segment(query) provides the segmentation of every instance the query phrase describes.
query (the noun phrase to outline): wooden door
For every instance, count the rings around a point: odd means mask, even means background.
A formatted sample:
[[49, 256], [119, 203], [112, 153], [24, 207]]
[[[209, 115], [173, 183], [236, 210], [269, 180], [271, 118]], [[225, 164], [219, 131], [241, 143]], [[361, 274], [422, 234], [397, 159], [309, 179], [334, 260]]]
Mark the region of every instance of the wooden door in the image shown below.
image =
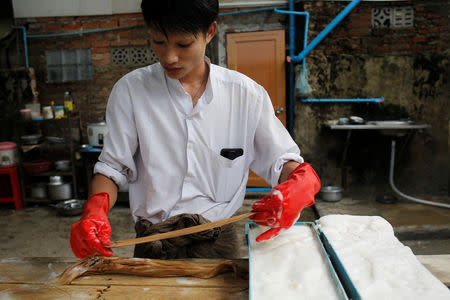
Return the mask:
[[[268, 31], [237, 33], [233, 33], [227, 34], [227, 64], [229, 69], [236, 70], [248, 76], [264, 87], [267, 91], [272, 101], [277, 116], [286, 127], [285, 70], [285, 30], [277, 30], [275, 31]], [[264, 179], [251, 172], [250, 173], [247, 186], [252, 187], [265, 187], [270, 186]]]

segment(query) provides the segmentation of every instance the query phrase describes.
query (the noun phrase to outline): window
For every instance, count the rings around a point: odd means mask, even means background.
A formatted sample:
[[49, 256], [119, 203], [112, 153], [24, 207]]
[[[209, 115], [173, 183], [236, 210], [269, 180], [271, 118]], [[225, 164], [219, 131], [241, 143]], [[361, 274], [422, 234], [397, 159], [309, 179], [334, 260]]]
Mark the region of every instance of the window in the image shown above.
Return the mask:
[[57, 50], [46, 50], [47, 68], [47, 82], [52, 83], [68, 82], [72, 81], [91, 80], [93, 79], [93, 70], [91, 56], [91, 49], [61, 49]]

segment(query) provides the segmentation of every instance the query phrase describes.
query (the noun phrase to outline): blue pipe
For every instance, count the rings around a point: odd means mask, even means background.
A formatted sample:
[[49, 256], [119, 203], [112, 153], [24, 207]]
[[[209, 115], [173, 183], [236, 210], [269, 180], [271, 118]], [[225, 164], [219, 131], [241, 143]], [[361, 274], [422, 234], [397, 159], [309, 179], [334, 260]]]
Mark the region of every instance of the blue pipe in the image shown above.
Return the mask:
[[[306, 49], [307, 45], [307, 41], [308, 27], [310, 15], [308, 12], [302, 12], [294, 11], [293, 9], [290, 11], [281, 10], [277, 8], [273, 9], [276, 13], [285, 14], [291, 14], [290, 18], [295, 16], [292, 15], [301, 15], [305, 16], [304, 38], [303, 45], [303, 49]], [[292, 27], [290, 24], [290, 33], [289, 56], [292, 57], [294, 56], [295, 46], [294, 47], [295, 39], [295, 21]], [[303, 59], [303, 63], [302, 67], [304, 71], [306, 69], [305, 60], [307, 59]], [[292, 45], [291, 43], [292, 40]]]
[[[258, 12], [265, 11], [273, 11], [274, 9], [274, 7], [266, 7], [268, 8], [263, 8], [248, 10], [237, 11], [220, 13], [217, 15], [222, 16], [235, 15], [239, 14], [248, 13]], [[278, 7], [275, 7], [275, 9], [282, 8], [286, 8], [286, 6], [282, 6]]]
[[323, 38], [350, 12], [361, 0], [354, 0], [346, 6], [344, 10], [339, 13], [325, 29], [305, 48], [299, 55], [290, 57], [291, 58], [287, 59], [293, 63], [298, 63], [304, 59], [307, 54], [316, 47], [318, 43], [320, 43]]
[[23, 33], [24, 50], [25, 60], [25, 65], [28, 70], [29, 67], [28, 49], [27, 47], [27, 32], [25, 27], [23, 26], [12, 26], [13, 29], [21, 29]]
[[[304, 38], [303, 49], [305, 49], [307, 45], [307, 37], [309, 18], [309, 14], [306, 12], [296, 12], [295, 9], [293, 0], [289, 0], [289, 11], [281, 10], [282, 8], [286, 8], [286, 6], [264, 8], [231, 12], [219, 13], [219, 16], [237, 15], [238, 14], [258, 12], [265, 11], [272, 11], [272, 10], [276, 13], [285, 14], [289, 14], [289, 34], [288, 57], [291, 57], [295, 55], [295, 15], [303, 15], [306, 17], [305, 24], [305, 29]], [[287, 91], [288, 95], [286, 104], [289, 109], [287, 109], [287, 129], [289, 133], [293, 136], [294, 119], [294, 110], [293, 106], [294, 101], [295, 71], [293, 64], [288, 64], [288, 74], [289, 78], [287, 82]], [[302, 66], [304, 72], [306, 69], [306, 64], [304, 59]]]
[[246, 192], [270, 192], [271, 190], [271, 188], [254, 188], [248, 187], [247, 189], [246, 187]]
[[[295, 5], [294, 0], [289, 0], [289, 11], [281, 10], [277, 8], [274, 9], [275, 13], [285, 14], [289, 14], [289, 42], [288, 51], [289, 55], [286, 57], [290, 57], [294, 56], [295, 50], [295, 15], [300, 15], [305, 16], [304, 36], [303, 45], [304, 50], [307, 46], [307, 38], [309, 18], [309, 13], [305, 12], [299, 12], [295, 11]], [[295, 68], [293, 64], [288, 65], [289, 73], [288, 71], [289, 76], [287, 88], [288, 97], [287, 98], [287, 107], [290, 109], [287, 109], [287, 128], [289, 133], [293, 136], [294, 120], [294, 103], [295, 97], [294, 93], [295, 79]], [[307, 71], [306, 70], [306, 59], [303, 59], [302, 66], [303, 72]]]
[[140, 25], [120, 26], [122, 27], [107, 28], [97, 29], [82, 31], [75, 32], [61, 33], [52, 34], [38, 35], [28, 35], [28, 38], [48, 38], [61, 37], [79, 35], [94, 33], [109, 31], [122, 30], [131, 29], [146, 26], [143, 24], [138, 24]]
[[380, 97], [382, 98], [373, 98], [363, 99], [359, 98], [351, 99], [301, 99], [301, 101], [306, 103], [309, 102], [353, 102], [360, 103], [365, 102], [369, 102], [380, 103], [384, 101], [384, 97]]

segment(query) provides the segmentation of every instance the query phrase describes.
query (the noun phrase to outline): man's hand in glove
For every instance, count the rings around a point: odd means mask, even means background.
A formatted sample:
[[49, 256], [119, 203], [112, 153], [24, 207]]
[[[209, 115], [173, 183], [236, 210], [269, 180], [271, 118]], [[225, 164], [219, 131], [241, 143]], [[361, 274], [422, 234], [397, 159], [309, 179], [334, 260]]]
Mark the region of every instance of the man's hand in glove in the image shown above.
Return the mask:
[[252, 211], [256, 213], [250, 217], [256, 224], [266, 226], [273, 227], [257, 237], [255, 241], [260, 242], [269, 239], [278, 235], [283, 228], [290, 228], [298, 219], [303, 208], [313, 205], [315, 202], [314, 197], [320, 189], [321, 183], [317, 175], [311, 166], [306, 163], [302, 163], [290, 173], [286, 181], [274, 187], [268, 195], [253, 204]]
[[104, 256], [113, 256], [113, 250], [104, 247], [110, 245], [111, 228], [107, 216], [109, 211], [110, 201], [108, 193], [98, 193], [89, 197], [84, 207], [82, 216], [79, 222], [72, 225], [71, 230], [70, 242], [74, 254], [79, 258], [84, 258], [97, 253]]

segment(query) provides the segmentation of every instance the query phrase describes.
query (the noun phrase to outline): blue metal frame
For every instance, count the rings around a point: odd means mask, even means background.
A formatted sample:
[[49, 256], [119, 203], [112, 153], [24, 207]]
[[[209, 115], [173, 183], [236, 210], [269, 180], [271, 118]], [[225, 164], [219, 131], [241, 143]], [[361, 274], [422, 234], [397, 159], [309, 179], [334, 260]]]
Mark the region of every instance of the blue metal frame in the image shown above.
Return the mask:
[[315, 227], [318, 233], [318, 236], [322, 244], [329, 256], [331, 262], [333, 266], [336, 271], [338, 277], [344, 288], [347, 295], [353, 300], [360, 300], [362, 299], [359, 293], [353, 283], [344, 266], [343, 265], [334, 249], [329, 242], [326, 236], [320, 228], [320, 227], [315, 220]]
[[332, 102], [336, 103], [340, 102], [355, 103], [365, 103], [369, 102], [376, 103], [380, 103], [384, 101], [384, 97], [380, 97], [382, 98], [373, 98], [363, 99], [359, 98], [351, 99], [301, 99], [302, 102], [309, 103], [314, 103], [312, 102], [321, 103], [328, 103]]

